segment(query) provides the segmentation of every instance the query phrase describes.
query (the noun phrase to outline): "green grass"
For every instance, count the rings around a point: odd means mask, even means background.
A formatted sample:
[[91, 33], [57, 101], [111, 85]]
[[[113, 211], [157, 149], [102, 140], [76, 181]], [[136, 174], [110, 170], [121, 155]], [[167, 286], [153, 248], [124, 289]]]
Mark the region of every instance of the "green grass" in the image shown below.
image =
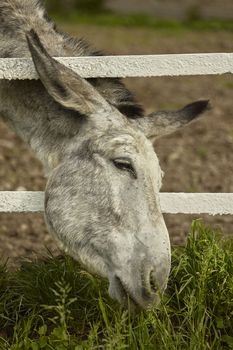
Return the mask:
[[233, 349], [233, 239], [224, 240], [221, 234], [210, 228], [205, 227], [198, 221], [194, 221], [185, 246], [173, 248], [172, 269], [168, 289], [159, 307], [147, 312], [142, 312], [132, 316], [129, 310], [124, 310], [107, 296], [107, 282], [84, 272], [76, 262], [69, 257], [59, 258], [50, 257], [42, 261], [24, 262], [18, 271], [10, 272], [3, 264], [0, 269], [0, 349], [15, 350], [21, 349], [25, 350], [54, 349], [58, 350], [71, 349], [77, 350], [86, 349], [128, 349], [132, 350], [143, 349], [191, 349], [195, 350], [206, 349]]
[[138, 27], [158, 29], [166, 30], [179, 31], [187, 30], [194, 31], [208, 31], [206, 30], [215, 31], [222, 30], [233, 31], [233, 21], [229, 20], [222, 20], [218, 19], [206, 20], [198, 19], [185, 21], [171, 20], [161, 20], [151, 16], [141, 15], [119, 15], [110, 13], [94, 14], [78, 13], [74, 12], [66, 15], [65, 17], [60, 14], [53, 14], [52, 17], [57, 21], [61, 23], [63, 22], [73, 24], [77, 23], [84, 24], [106, 26], [117, 27], [115, 26], [132, 27]]

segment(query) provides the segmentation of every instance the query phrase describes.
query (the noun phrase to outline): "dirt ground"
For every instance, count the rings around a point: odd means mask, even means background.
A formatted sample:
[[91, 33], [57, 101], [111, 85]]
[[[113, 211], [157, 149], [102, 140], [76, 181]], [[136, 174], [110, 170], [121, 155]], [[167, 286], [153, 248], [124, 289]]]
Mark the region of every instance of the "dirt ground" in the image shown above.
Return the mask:
[[[184, 130], [179, 131], [156, 142], [155, 150], [160, 159], [161, 166], [165, 173], [162, 190], [177, 192], [233, 192], [233, 102], [233, 80], [231, 75], [219, 76], [156, 78], [145, 79], [137, 78], [126, 80], [126, 84], [131, 88], [148, 112], [169, 108], [178, 108], [192, 101], [205, 98], [210, 99], [213, 107], [202, 119], [195, 122]], [[116, 54], [145, 54], [168, 53], [212, 52], [233, 52], [232, 32], [185, 32], [157, 31], [149, 29], [117, 28], [102, 28], [91, 26], [75, 26], [63, 25], [64, 29], [72, 34], [87, 38], [89, 42], [93, 42], [97, 48], [101, 48]], [[57, 245], [47, 232], [42, 215], [38, 214], [11, 215], [0, 214], [0, 254], [4, 259], [8, 258], [11, 263], [15, 263], [19, 257], [34, 257], [45, 253], [47, 249], [55, 253], [58, 251]], [[43, 190], [46, 182], [43, 176], [41, 164], [36, 159], [33, 154], [19, 138], [2, 123], [0, 123], [0, 190]], [[178, 244], [184, 241], [193, 219], [198, 217], [187, 215], [166, 215], [165, 218], [173, 244]], [[202, 217], [204, 222], [221, 228], [229, 235], [233, 233], [233, 216], [222, 216], [211, 217], [206, 215]]]

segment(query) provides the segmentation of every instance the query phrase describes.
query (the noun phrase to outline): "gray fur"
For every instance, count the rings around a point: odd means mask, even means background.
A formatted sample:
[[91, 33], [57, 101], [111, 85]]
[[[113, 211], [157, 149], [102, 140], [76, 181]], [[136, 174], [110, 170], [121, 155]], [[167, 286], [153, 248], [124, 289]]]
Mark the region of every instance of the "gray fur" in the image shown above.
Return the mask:
[[166, 287], [170, 268], [170, 246], [168, 233], [161, 212], [158, 194], [161, 186], [161, 171], [157, 157], [150, 141], [162, 135], [172, 132], [188, 123], [207, 108], [207, 102], [203, 101], [192, 104], [177, 112], [159, 112], [146, 117], [142, 117], [143, 112], [130, 93], [118, 79], [93, 79], [85, 80], [55, 60], [50, 56], [81, 56], [98, 54], [83, 41], [71, 38], [57, 31], [54, 25], [48, 18], [40, 2], [35, 0], [0, 0], [0, 57], [32, 57], [41, 81], [0, 81], [0, 116], [23, 140], [29, 144], [43, 163], [48, 179], [46, 190], [45, 211], [46, 220], [49, 230], [61, 242], [68, 253], [83, 263], [88, 269], [109, 279], [110, 284], [109, 291], [110, 295], [121, 303], [126, 304], [128, 295], [132, 304], [146, 308], [159, 301], [159, 297]]

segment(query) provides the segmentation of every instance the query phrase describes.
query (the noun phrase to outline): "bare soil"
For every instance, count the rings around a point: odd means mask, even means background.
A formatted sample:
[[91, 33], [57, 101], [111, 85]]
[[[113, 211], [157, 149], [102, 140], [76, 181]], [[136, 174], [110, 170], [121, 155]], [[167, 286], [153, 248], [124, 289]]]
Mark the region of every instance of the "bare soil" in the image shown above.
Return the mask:
[[[220, 76], [157, 78], [143, 79], [139, 78], [127, 79], [126, 83], [134, 92], [148, 112], [156, 110], [178, 108], [192, 101], [199, 99], [210, 99], [213, 107], [205, 116], [184, 129], [157, 141], [154, 146], [160, 160], [161, 166], [165, 173], [162, 190], [177, 192], [233, 192], [233, 102], [233, 80], [231, 75]], [[86, 38], [98, 48], [118, 54], [144, 54], [167, 53], [210, 52], [233, 52], [232, 32], [186, 32], [157, 31], [149, 29], [109, 28], [79, 25], [75, 26], [63, 25], [64, 29], [73, 34]], [[47, 231], [41, 214], [0, 214], [0, 256], [14, 264], [19, 257], [35, 257], [45, 253], [47, 249], [56, 254], [58, 250], [57, 245]], [[0, 190], [43, 190], [46, 182], [43, 176], [41, 165], [26, 145], [11, 131], [4, 124], [0, 122]], [[165, 218], [173, 244], [179, 244], [184, 241], [192, 221], [197, 216], [185, 215], [166, 215]], [[233, 216], [220, 216], [212, 217], [205, 215], [203, 221], [223, 229], [226, 235], [233, 234]]]

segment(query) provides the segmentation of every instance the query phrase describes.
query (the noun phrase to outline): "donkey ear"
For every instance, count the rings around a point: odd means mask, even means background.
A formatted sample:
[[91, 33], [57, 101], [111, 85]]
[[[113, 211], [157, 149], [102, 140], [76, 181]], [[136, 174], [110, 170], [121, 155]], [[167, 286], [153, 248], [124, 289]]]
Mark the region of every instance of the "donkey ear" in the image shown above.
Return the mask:
[[50, 95], [60, 104], [65, 107], [79, 112], [84, 115], [90, 115], [97, 112], [99, 110], [107, 110], [111, 109], [110, 105], [106, 101], [91, 84], [77, 74], [54, 59], [50, 56], [42, 44], [37, 34], [34, 30], [32, 30], [26, 34], [29, 48], [38, 74], [43, 84]]
[[205, 100], [200, 101], [194, 102], [186, 106], [182, 109], [177, 111], [171, 111], [169, 112], [163, 111], [151, 114], [146, 117], [133, 120], [132, 119], [132, 123], [140, 129], [152, 142], [156, 139], [165, 135], [172, 133], [186, 125], [199, 116], [204, 112], [210, 108], [209, 101]]

